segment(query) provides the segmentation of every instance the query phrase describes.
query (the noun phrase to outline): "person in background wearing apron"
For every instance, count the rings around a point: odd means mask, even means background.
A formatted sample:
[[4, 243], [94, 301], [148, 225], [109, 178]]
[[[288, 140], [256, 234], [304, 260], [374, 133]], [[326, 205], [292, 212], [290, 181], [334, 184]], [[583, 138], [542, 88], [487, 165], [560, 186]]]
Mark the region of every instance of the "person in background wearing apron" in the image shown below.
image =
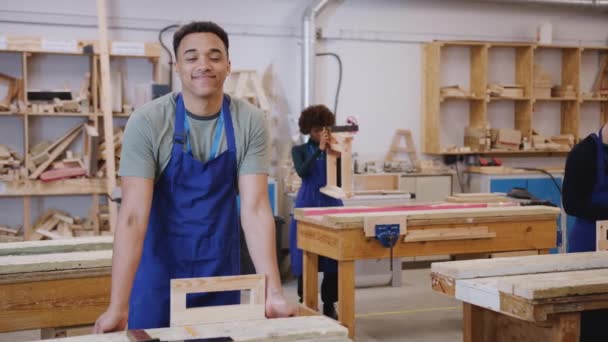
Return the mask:
[[[262, 112], [245, 101], [223, 94], [223, 84], [230, 71], [228, 36], [222, 28], [211, 22], [193, 22], [178, 29], [172, 39], [176, 60], [175, 69], [181, 80], [182, 92], [165, 95], [138, 108], [130, 117], [125, 131], [121, 155], [122, 199], [114, 240], [111, 298], [108, 310], [97, 319], [93, 332], [100, 333], [126, 329], [143, 329], [168, 327], [170, 318], [169, 279], [239, 275], [239, 230], [237, 206], [237, 192], [241, 203], [240, 217], [249, 248], [257, 273], [266, 275], [267, 284], [265, 309], [268, 317], [286, 317], [294, 314], [294, 307], [288, 304], [283, 294], [276, 257], [274, 224], [267, 193], [267, 175], [269, 163], [268, 133]], [[187, 307], [239, 304], [240, 292], [228, 292], [195, 294], [187, 297]]]
[[[302, 183], [296, 198], [294, 208], [309, 207], [328, 207], [343, 206], [342, 201], [328, 196], [320, 192], [320, 188], [326, 186], [326, 156], [329, 140], [329, 133], [324, 127], [335, 125], [335, 117], [329, 109], [322, 105], [315, 105], [304, 109], [299, 119], [299, 126], [301, 134], [310, 135], [308, 142], [292, 148], [292, 156], [297, 174], [301, 177]], [[337, 261], [324, 257], [319, 257], [319, 270], [323, 272], [323, 279], [321, 287], [321, 296], [323, 303], [323, 314], [337, 320], [335, 305], [338, 293]], [[297, 247], [297, 222], [292, 216], [290, 227], [290, 249], [292, 274], [297, 278], [297, 290], [301, 303], [303, 295], [303, 282], [302, 269], [303, 255], [302, 250]]]
[[[567, 253], [596, 251], [596, 220], [608, 220], [608, 124], [602, 127], [597, 133], [593, 133], [574, 146], [567, 158], [563, 186], [563, 207], [567, 214], [576, 217], [574, 225], [567, 230]], [[605, 330], [603, 326], [608, 318], [608, 310], [597, 310], [595, 311], [583, 311], [581, 317], [581, 336], [580, 341], [586, 341], [605, 340]]]

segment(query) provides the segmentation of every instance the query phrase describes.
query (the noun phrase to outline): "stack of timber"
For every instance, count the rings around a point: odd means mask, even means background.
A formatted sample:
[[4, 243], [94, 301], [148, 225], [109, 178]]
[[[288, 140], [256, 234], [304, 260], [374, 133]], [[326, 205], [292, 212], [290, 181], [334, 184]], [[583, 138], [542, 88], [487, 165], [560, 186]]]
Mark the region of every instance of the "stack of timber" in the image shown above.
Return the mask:
[[435, 291], [463, 301], [464, 305], [464, 334], [469, 335], [471, 341], [483, 340], [504, 341], [578, 341], [580, 334], [580, 322], [581, 312], [608, 308], [608, 251], [594, 252], [529, 256], [433, 263], [431, 267], [432, 286]]
[[15, 242], [0, 244], [0, 332], [84, 325], [92, 325], [99, 316], [106, 310], [109, 303], [113, 237], [92, 237], [57, 240]]
[[0, 73], [0, 81], [3, 81], [7, 83], [7, 92], [3, 99], [0, 102], [0, 112], [11, 112], [16, 113], [25, 111], [25, 105], [23, 101], [24, 98], [23, 93], [24, 90], [23, 87], [24, 84], [22, 79], [19, 79], [6, 74]]
[[29, 179], [40, 179], [44, 181], [48, 181], [85, 176], [86, 172], [81, 158], [74, 157], [74, 154], [68, 151], [69, 146], [73, 144], [76, 139], [81, 133], [83, 125], [79, 124], [70, 129], [61, 137], [53, 143], [47, 142], [42, 142], [34, 146], [30, 150], [30, 163], [29, 168], [31, 173]]
[[22, 227], [12, 228], [8, 226], [6, 226], [0, 225], [0, 242], [11, 242], [22, 241], [24, 240]]
[[21, 156], [13, 150], [8, 147], [4, 145], [0, 145], [0, 181], [5, 181], [9, 182], [21, 180], [27, 178], [27, 171], [23, 166], [23, 160]]
[[487, 90], [488, 95], [492, 97], [516, 98], [520, 98], [524, 96], [524, 87], [521, 85], [516, 85], [494, 84], [489, 84]]
[[102, 235], [111, 235], [109, 227], [109, 214], [100, 212], [99, 217], [95, 217], [84, 219], [72, 216], [66, 212], [53, 209], [51, 209], [39, 217], [34, 226], [34, 233], [31, 237], [32, 240], [51, 239], [63, 239], [77, 237], [94, 236], [98, 232]]
[[561, 86], [560, 85], [552, 87], [551, 92], [552, 97], [563, 98], [576, 98], [577, 94], [575, 89], [573, 85], [565, 85]]

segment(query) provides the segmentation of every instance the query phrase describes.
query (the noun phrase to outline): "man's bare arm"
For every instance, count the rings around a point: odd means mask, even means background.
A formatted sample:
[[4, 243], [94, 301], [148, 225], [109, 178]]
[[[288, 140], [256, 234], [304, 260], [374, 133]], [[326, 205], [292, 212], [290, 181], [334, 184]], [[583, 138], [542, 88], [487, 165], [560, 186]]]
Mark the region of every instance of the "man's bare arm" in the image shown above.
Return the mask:
[[101, 333], [124, 329], [128, 312], [129, 300], [135, 275], [140, 261], [150, 213], [154, 184], [154, 180], [141, 177], [122, 177], [122, 200], [118, 216], [117, 227], [114, 236], [112, 267], [112, 277], [111, 296], [109, 308], [96, 322], [94, 332]]

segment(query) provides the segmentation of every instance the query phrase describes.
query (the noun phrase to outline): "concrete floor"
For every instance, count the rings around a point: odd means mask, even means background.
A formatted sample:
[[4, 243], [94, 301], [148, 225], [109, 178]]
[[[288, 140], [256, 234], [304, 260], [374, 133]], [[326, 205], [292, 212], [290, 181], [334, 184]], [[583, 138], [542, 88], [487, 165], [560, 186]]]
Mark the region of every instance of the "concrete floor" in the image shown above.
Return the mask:
[[[401, 287], [378, 286], [356, 289], [356, 341], [381, 341], [386, 342], [395, 341], [422, 341], [426, 342], [441, 341], [462, 341], [462, 310], [459, 302], [435, 293], [430, 288], [430, 272], [428, 268], [402, 270], [402, 277], [403, 283]], [[0, 334], [0, 342], [11, 342], [28, 341], [39, 338], [39, 331], [24, 332], [5, 334]], [[285, 285], [289, 301], [297, 302], [296, 286], [295, 281], [289, 281]]]

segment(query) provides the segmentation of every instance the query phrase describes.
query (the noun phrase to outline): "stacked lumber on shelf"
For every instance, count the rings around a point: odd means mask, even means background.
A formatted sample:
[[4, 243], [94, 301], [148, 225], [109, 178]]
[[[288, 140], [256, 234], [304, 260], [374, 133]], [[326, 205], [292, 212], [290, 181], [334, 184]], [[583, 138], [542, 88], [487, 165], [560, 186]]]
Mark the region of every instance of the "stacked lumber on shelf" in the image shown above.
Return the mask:
[[24, 239], [23, 234], [22, 227], [12, 228], [8, 226], [0, 225], [0, 242], [10, 242], [23, 241]]
[[86, 171], [81, 159], [66, 151], [81, 133], [83, 126], [81, 123], [73, 127], [60, 138], [53, 143], [47, 142], [43, 142], [33, 146], [30, 150], [30, 179], [39, 179], [46, 181], [78, 177], [86, 175]]
[[9, 182], [16, 181], [23, 179], [27, 177], [26, 169], [22, 167], [23, 161], [22, 157], [20, 156], [14, 151], [8, 147], [0, 144], [0, 181], [5, 181]]
[[458, 85], [452, 85], [454, 86], [450, 86], [442, 87], [440, 91], [441, 91], [441, 96], [444, 97], [462, 97], [475, 96], [475, 94], [473, 93], [469, 93], [469, 92]]
[[553, 86], [553, 81], [551, 75], [544, 70], [543, 70], [541, 66], [535, 63], [534, 68], [534, 93], [536, 98], [551, 98], [551, 89]]
[[551, 88], [551, 93], [552, 97], [565, 98], [576, 98], [577, 95], [573, 85], [559, 85]]
[[[75, 237], [90, 236], [95, 236], [95, 218], [80, 219], [82, 218], [72, 216], [67, 212], [51, 209], [40, 216], [34, 225], [34, 233], [31, 238], [32, 240], [49, 239], [63, 239]], [[105, 224], [99, 228], [101, 228], [101, 235], [109, 235], [109, 224]], [[105, 220], [108, 221], [107, 217]]]
[[521, 85], [512, 85], [498, 84], [494, 83], [488, 85], [487, 92], [490, 96], [495, 97], [515, 98], [519, 98], [524, 96], [524, 87]]
[[[115, 166], [116, 172], [118, 172], [120, 163], [120, 158], [122, 147], [122, 143], [124, 131], [122, 127], [115, 130], [114, 139], [114, 146]], [[99, 169], [97, 173], [97, 177], [104, 177], [106, 170], [105, 164], [106, 160], [106, 144], [104, 140], [99, 146], [99, 157], [103, 164]]]
[[23, 102], [23, 80], [1, 73], [0, 74], [0, 80], [8, 83], [6, 96], [0, 101], [0, 112], [10, 111], [13, 112], [19, 112], [26, 109]]
[[539, 150], [558, 151], [569, 151], [574, 143], [574, 136], [570, 134], [566, 134], [558, 136], [555, 136], [559, 143], [553, 141], [551, 137], [544, 136], [533, 132], [532, 139], [532, 143], [534, 148]]

